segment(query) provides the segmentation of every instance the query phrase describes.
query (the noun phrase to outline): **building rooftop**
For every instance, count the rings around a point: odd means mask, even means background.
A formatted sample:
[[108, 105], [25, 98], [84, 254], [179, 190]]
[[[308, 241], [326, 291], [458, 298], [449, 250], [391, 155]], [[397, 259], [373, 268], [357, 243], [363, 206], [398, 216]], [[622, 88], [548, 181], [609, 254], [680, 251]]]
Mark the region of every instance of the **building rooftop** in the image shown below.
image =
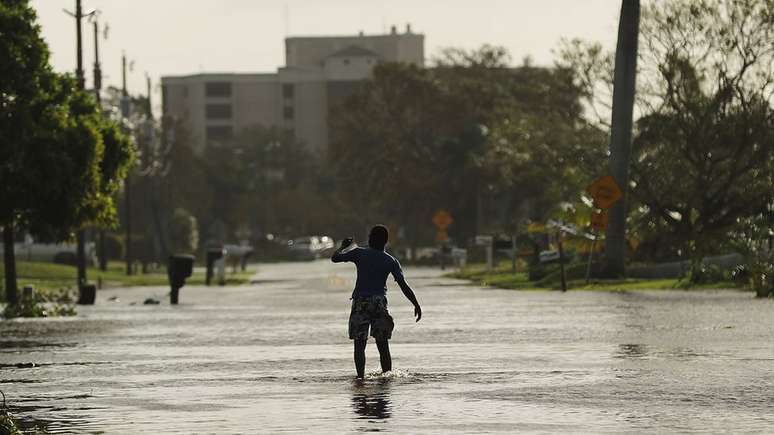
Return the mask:
[[271, 79], [276, 78], [276, 73], [266, 72], [268, 73], [245, 73], [223, 72], [208, 72], [204, 73], [200, 73], [185, 75], [162, 76], [161, 80], [180, 80], [201, 79], [205, 79], [209, 80], [220, 77], [226, 79]]
[[319, 36], [289, 36], [285, 38], [286, 41], [299, 40], [315, 40], [338, 39], [346, 40], [356, 38], [371, 38], [375, 39], [382, 38], [391, 38], [401, 36], [405, 36], [424, 37], [424, 34], [420, 33], [414, 33], [410, 31], [409, 32], [397, 33], [399, 32], [368, 35], [362, 33], [353, 35], [341, 35]]

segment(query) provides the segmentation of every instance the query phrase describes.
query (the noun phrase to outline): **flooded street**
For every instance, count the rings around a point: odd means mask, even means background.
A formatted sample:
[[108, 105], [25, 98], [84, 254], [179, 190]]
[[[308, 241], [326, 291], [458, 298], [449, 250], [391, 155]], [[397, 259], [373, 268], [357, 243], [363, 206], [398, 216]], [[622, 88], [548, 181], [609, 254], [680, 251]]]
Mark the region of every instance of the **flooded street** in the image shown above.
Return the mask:
[[[168, 306], [167, 288], [101, 290], [95, 307], [80, 307], [78, 317], [0, 322], [0, 384], [15, 415], [27, 425], [38, 423], [54, 433], [354, 433], [377, 430], [389, 433], [576, 432], [596, 433], [705, 431], [712, 432], [769, 432], [774, 425], [774, 300], [755, 300], [750, 292], [526, 292], [484, 289], [443, 277], [434, 269], [408, 268], [405, 273], [423, 306], [423, 321], [414, 324], [411, 306], [390, 279], [390, 310], [396, 322], [392, 351], [395, 371], [388, 377], [377, 375], [378, 355], [372, 340], [367, 349], [367, 379], [364, 385], [355, 384], [347, 322], [355, 266], [317, 262], [260, 266], [254, 284], [236, 287], [184, 287], [177, 307]], [[142, 306], [146, 297], [162, 299], [162, 305]]]

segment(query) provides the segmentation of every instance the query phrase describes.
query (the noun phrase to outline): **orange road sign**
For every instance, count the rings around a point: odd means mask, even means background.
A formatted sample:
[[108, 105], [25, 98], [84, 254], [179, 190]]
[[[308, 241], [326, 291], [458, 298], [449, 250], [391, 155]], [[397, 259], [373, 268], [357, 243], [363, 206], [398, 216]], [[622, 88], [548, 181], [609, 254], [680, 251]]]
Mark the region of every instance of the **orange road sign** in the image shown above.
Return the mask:
[[595, 207], [602, 209], [610, 209], [616, 202], [622, 198], [623, 193], [612, 176], [606, 176], [598, 179], [593, 182], [586, 188], [586, 192], [593, 198]]
[[433, 224], [441, 231], [445, 231], [453, 222], [453, 220], [450, 214], [444, 210], [440, 210], [435, 213], [432, 219]]
[[449, 240], [449, 238], [448, 233], [444, 230], [439, 230], [436, 235], [436, 241], [441, 242], [445, 242]]
[[600, 230], [605, 230], [608, 224], [608, 216], [607, 211], [603, 210], [602, 212], [598, 213], [591, 213], [591, 219], [590, 226], [595, 229]]

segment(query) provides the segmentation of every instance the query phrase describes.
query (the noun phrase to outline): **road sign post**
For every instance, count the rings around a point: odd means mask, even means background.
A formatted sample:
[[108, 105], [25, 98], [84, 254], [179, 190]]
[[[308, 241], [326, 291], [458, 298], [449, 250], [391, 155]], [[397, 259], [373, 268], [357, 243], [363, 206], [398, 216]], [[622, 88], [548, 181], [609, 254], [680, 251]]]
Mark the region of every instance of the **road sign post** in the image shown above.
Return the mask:
[[593, 197], [595, 206], [602, 210], [591, 213], [590, 223], [590, 227], [596, 231], [590, 247], [585, 281], [588, 285], [590, 278], [594, 251], [596, 243], [599, 237], [598, 234], [606, 229], [608, 224], [608, 214], [607, 209], [620, 200], [622, 193], [613, 179], [609, 176], [598, 179], [587, 187], [586, 191]]
[[475, 244], [478, 246], [484, 246], [486, 250], [486, 270], [488, 271], [493, 269], [493, 248], [494, 238], [490, 235], [476, 235], [475, 238]]
[[557, 230], [556, 234], [558, 247], [560, 268], [561, 280], [561, 292], [567, 292], [566, 275], [564, 263], [564, 255], [562, 241], [562, 230]]
[[599, 236], [595, 236], [593, 240], [591, 242], [591, 246], [589, 251], [589, 255], [586, 274], [586, 278], [585, 281], [587, 285], [590, 281], [590, 277], [592, 265], [592, 260], [596, 242], [598, 237]]
[[433, 215], [432, 222], [437, 227], [436, 241], [439, 242], [439, 257], [441, 270], [445, 270], [445, 264], [444, 260], [445, 254], [445, 246], [449, 239], [447, 228], [454, 222], [451, 216], [446, 210], [439, 210]]
[[516, 272], [517, 247], [516, 244], [516, 236], [512, 234], [511, 239], [511, 272], [515, 274]]
[[599, 231], [603, 231], [606, 229], [608, 222], [608, 214], [606, 210], [602, 210], [604, 211], [592, 213], [591, 218], [590, 225], [592, 229]]

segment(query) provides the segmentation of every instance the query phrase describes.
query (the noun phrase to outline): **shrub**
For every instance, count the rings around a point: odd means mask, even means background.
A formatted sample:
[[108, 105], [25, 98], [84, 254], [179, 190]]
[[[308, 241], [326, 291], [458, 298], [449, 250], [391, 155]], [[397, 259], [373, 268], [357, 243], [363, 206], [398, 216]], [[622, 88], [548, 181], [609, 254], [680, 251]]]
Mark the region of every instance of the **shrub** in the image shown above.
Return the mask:
[[528, 270], [528, 281], [537, 281], [542, 279], [548, 275], [549, 271], [548, 267], [542, 263], [538, 261], [533, 262], [529, 263]]
[[756, 293], [757, 297], [770, 297], [774, 296], [774, 250], [769, 250], [761, 249], [749, 255], [748, 260], [749, 277], [750, 279], [749, 283], [751, 287]]
[[77, 264], [77, 258], [75, 253], [69, 252], [60, 252], [55, 254], [53, 260], [54, 264], [61, 264], [65, 265], [74, 266]]
[[168, 226], [169, 246], [171, 253], [192, 253], [196, 252], [199, 241], [198, 225], [196, 218], [187, 211], [181, 208], [175, 209]]
[[726, 277], [723, 271], [719, 266], [703, 263], [694, 269], [690, 272], [688, 281], [692, 284], [707, 284], [720, 282], [725, 280]]
[[18, 428], [9, 414], [2, 410], [0, 410], [0, 435], [22, 435]]
[[73, 298], [69, 290], [61, 289], [61, 290], [49, 292], [34, 292], [31, 298], [23, 296], [16, 305], [7, 304], [3, 311], [2, 316], [7, 319], [19, 317], [49, 317], [72, 316], [77, 314], [73, 302]]

